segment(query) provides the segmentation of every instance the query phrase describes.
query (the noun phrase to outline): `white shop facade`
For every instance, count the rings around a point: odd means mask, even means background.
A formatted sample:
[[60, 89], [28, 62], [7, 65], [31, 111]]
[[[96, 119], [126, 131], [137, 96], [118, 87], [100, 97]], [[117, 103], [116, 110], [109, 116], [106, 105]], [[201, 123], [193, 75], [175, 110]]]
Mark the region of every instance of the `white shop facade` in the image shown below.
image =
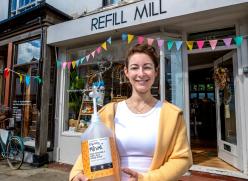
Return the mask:
[[[81, 150], [80, 139], [81, 133], [72, 128], [69, 120], [78, 118], [78, 100], [84, 99], [88, 101], [87, 92], [77, 91], [82, 89], [78, 84], [78, 80], [83, 82], [83, 88], [90, 86], [96, 80], [100, 77], [94, 77], [94, 72], [104, 69], [101, 79], [105, 81], [105, 90], [104, 105], [117, 97], [125, 98], [131, 94], [121, 68], [125, 58], [125, 54], [130, 47], [138, 42], [139, 37], [144, 38], [144, 42], [153, 40], [153, 44], [160, 53], [160, 74], [153, 87], [153, 93], [158, 99], [170, 101], [184, 110], [184, 114], [187, 125], [189, 139], [193, 150], [194, 164], [191, 169], [224, 174], [247, 178], [248, 172], [248, 135], [247, 131], [248, 123], [248, 76], [248, 48], [247, 44], [248, 26], [248, 5], [247, 1], [197, 1], [191, 0], [182, 4], [178, 1], [146, 0], [148, 1], [140, 1], [104, 10], [86, 15], [80, 18], [49, 27], [48, 32], [48, 44], [56, 48], [60, 65], [57, 69], [56, 126], [55, 134], [56, 142], [55, 161], [69, 164], [73, 164]], [[216, 78], [212, 78], [217, 68], [222, 68], [227, 72], [228, 80], [224, 87], [219, 87]], [[63, 62], [71, 62], [76, 60], [82, 60], [75, 68], [63, 66]], [[197, 40], [204, 40], [204, 46], [200, 49], [197, 45]], [[239, 46], [234, 39], [238, 36], [242, 36], [242, 42]], [[214, 49], [208, 40], [218, 40]], [[223, 42], [227, 38], [233, 38], [228, 46]], [[190, 51], [187, 45], [189, 40], [194, 42]], [[200, 152], [213, 157], [198, 157]], [[158, 47], [158, 40], [164, 40], [164, 44]], [[216, 160], [220, 165], [211, 163], [211, 158]], [[177, 47], [176, 42], [182, 41], [181, 47]], [[85, 116], [84, 123], [89, 121], [89, 117]], [[171, 48], [167, 42], [175, 42]], [[106, 42], [106, 51], [101, 45]], [[91, 106], [87, 104], [84, 112]], [[101, 51], [97, 52], [97, 47], [101, 47]], [[111, 42], [107, 41], [111, 36]], [[71, 103], [77, 103], [77, 107]], [[124, 34], [128, 36], [125, 40]]]

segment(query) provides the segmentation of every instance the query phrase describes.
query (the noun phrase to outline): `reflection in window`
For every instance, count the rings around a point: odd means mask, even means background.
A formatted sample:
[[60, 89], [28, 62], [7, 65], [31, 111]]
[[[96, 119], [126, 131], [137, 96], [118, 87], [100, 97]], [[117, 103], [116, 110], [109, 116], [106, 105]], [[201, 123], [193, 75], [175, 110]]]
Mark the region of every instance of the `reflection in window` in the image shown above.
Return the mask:
[[213, 100], [211, 101], [215, 101], [215, 96], [213, 92], [209, 93], [207, 93], [207, 98]]
[[199, 87], [199, 91], [205, 91], [205, 84], [199, 84], [198, 89]]
[[10, 15], [13, 16], [26, 10], [37, 5], [38, 1], [39, 0], [11, 0], [10, 4], [11, 10]]
[[197, 98], [197, 93], [191, 93], [190, 96], [191, 94], [190, 99], [193, 99]]
[[205, 97], [205, 93], [199, 93], [199, 99], [204, 99]]
[[166, 88], [165, 93], [166, 99], [176, 105], [182, 109], [183, 109], [184, 104], [183, 99], [183, 86], [182, 67], [182, 60], [181, 51], [177, 51], [176, 49], [171, 49], [169, 52], [169, 50], [165, 48], [165, 67], [166, 75], [165, 79], [166, 83], [165, 82]]
[[17, 60], [17, 64], [22, 64], [29, 63], [35, 61], [39, 61], [40, 57], [40, 53], [41, 43], [39, 38], [38, 40], [34, 40], [27, 42], [19, 44], [18, 45]]
[[207, 84], [207, 91], [214, 91], [214, 84]]
[[[15, 133], [24, 137], [29, 137], [34, 139], [36, 135], [36, 122], [38, 121], [37, 102], [38, 83], [32, 77], [30, 80], [30, 85], [28, 86], [22, 81], [21, 83], [20, 81], [20, 77], [16, 74], [15, 73], [13, 79], [15, 83], [13, 89], [12, 107], [14, 120], [15, 120]], [[20, 66], [14, 69], [15, 71], [24, 75], [28, 74], [32, 76], [34, 76], [38, 75], [38, 64], [32, 64], [30, 65]]]
[[110, 4], [115, 4], [121, 1], [122, 0], [103, 0], [103, 6], [112, 5]]

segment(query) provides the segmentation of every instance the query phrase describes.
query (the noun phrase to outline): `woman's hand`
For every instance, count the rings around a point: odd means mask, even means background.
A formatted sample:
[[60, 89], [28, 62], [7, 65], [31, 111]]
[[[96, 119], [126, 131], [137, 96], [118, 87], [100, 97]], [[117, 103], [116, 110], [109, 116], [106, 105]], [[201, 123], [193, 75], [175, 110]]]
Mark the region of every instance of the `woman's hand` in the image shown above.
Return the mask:
[[86, 177], [85, 177], [83, 173], [79, 173], [71, 180], [74, 181], [88, 181], [90, 180]]
[[138, 172], [135, 171], [128, 168], [122, 168], [122, 171], [130, 176], [131, 177], [127, 180], [130, 181], [138, 181], [138, 174], [139, 176]]

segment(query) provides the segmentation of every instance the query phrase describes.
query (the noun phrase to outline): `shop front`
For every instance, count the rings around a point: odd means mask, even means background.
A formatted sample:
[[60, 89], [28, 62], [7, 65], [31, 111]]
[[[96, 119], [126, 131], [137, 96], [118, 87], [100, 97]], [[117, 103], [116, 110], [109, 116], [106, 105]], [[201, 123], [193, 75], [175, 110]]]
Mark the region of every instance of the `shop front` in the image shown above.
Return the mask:
[[[247, 43], [248, 25], [245, 20], [248, 14], [243, 10], [248, 8], [248, 4], [242, 2], [230, 4], [221, 3], [217, 5], [220, 9], [215, 9], [209, 5], [202, 9], [202, 4], [196, 7], [186, 5], [188, 8], [173, 4], [169, 6], [162, 1], [141, 1], [94, 14], [53, 26], [48, 29], [48, 43], [58, 48], [57, 67], [57, 83], [56, 118], [57, 122], [56, 139], [56, 161], [73, 164], [80, 152], [80, 136], [89, 123], [92, 110], [92, 104], [88, 94], [92, 85], [101, 82], [104, 87], [103, 96], [99, 103], [99, 107], [113, 101], [126, 99], [130, 94], [130, 87], [123, 73], [123, 64], [126, 53], [131, 46], [138, 43], [145, 43], [152, 44], [160, 54], [160, 67], [159, 74], [152, 88], [153, 95], [161, 100], [167, 100], [175, 104], [183, 110], [187, 126], [189, 138], [194, 152], [194, 164], [192, 169], [203, 171], [222, 172], [235, 174], [241, 177], [246, 177], [243, 173], [247, 174], [247, 160], [246, 156], [248, 141], [245, 129], [247, 117], [245, 110], [248, 104], [247, 97], [244, 93], [247, 89], [247, 74], [243, 70], [247, 65]], [[199, 161], [197, 153], [202, 151], [207, 153], [209, 149], [222, 166], [226, 163], [231, 164], [230, 168], [216, 166], [210, 162], [206, 165], [201, 164], [204, 160]], [[228, 71], [228, 81], [223, 88], [218, 87], [218, 79], [213, 78], [215, 71], [221, 67]], [[221, 40], [232, 37], [230, 44], [226, 44]], [[235, 38], [242, 34], [242, 43], [238, 43]], [[204, 99], [209, 102], [203, 106]], [[200, 48], [198, 42], [204, 42]], [[177, 7], [177, 11], [173, 11], [173, 7]], [[201, 106], [201, 111], [195, 110]], [[131, 16], [124, 16], [127, 12]], [[209, 148], [202, 146], [209, 144]], [[70, 28], [77, 27], [76, 31]], [[77, 31], [81, 26], [82, 31]], [[210, 40], [215, 40], [216, 45]], [[232, 11], [232, 15], [226, 17]], [[212, 158], [206, 158], [208, 162]], [[210, 13], [212, 20], [208, 17]]]
[[29, 9], [0, 22], [0, 66], [1, 70], [0, 79], [0, 88], [1, 92], [0, 101], [1, 116], [4, 115], [8, 119], [1, 120], [1, 129], [9, 129], [13, 130], [14, 134], [23, 138], [25, 149], [25, 153], [24, 162], [31, 163], [37, 167], [53, 159], [48, 157], [48, 153], [52, 151], [53, 145], [53, 134], [54, 124], [53, 120], [54, 110], [54, 96], [56, 79], [55, 74], [55, 61], [53, 50], [46, 44], [47, 26], [63, 20], [69, 20], [70, 18], [47, 4], [41, 3]]

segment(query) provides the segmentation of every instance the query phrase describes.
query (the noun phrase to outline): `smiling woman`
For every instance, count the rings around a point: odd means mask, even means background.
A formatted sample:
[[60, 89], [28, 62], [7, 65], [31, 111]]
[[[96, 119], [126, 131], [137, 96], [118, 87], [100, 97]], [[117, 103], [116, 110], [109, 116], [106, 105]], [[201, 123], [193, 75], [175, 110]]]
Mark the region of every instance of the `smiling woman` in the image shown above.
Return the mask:
[[[124, 72], [131, 85], [132, 89], [131, 95], [128, 99], [115, 103], [110, 103], [103, 107], [99, 112], [100, 117], [104, 124], [113, 130], [115, 134], [115, 140], [118, 152], [120, 158], [121, 172], [116, 180], [127, 181], [147, 181], [176, 180], [188, 170], [192, 163], [192, 157], [187, 138], [187, 133], [182, 111], [177, 107], [166, 101], [161, 101], [155, 98], [151, 93], [151, 89], [158, 72], [158, 55], [155, 48], [146, 44], [137, 44], [129, 50], [125, 63]], [[80, 155], [73, 168], [70, 175], [70, 180], [74, 181], [87, 180], [84, 174], [82, 162], [82, 155]]]

